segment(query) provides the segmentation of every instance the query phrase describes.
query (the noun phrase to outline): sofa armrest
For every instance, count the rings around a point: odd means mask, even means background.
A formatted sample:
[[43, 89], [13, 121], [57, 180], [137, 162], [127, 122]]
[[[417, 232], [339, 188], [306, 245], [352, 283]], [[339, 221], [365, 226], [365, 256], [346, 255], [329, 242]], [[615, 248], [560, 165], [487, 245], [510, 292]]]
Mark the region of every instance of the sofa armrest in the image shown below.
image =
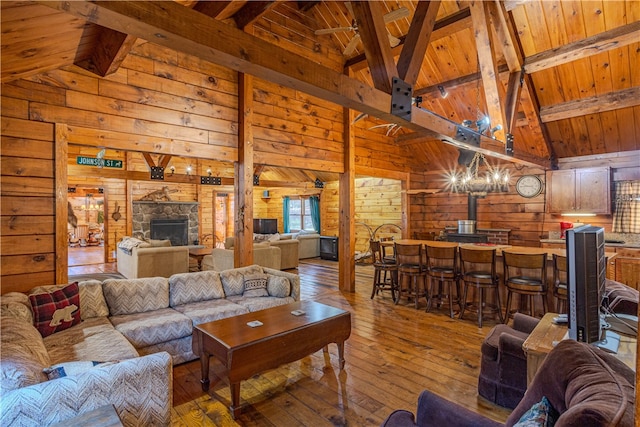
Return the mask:
[[300, 277], [296, 274], [286, 272], [269, 268], [263, 267], [263, 270], [265, 273], [277, 276], [285, 277], [290, 280], [291, 288], [291, 297], [298, 301], [300, 300]]
[[44, 382], [5, 393], [2, 397], [2, 410], [0, 416], [0, 426], [43, 426], [60, 422], [109, 404], [114, 406], [118, 415], [125, 426], [140, 426], [144, 425], [169, 426], [171, 422], [172, 396], [172, 358], [166, 351], [128, 360], [102, 367], [97, 367], [77, 376], [70, 376]]
[[506, 333], [502, 333], [499, 338], [499, 353], [503, 358], [506, 355], [520, 359], [526, 360], [526, 356], [522, 347], [524, 343], [523, 339], [517, 336]]
[[538, 323], [541, 320], [522, 313], [516, 313], [514, 316], [513, 329], [530, 334], [534, 330]]
[[412, 415], [406, 411], [396, 411], [389, 416], [382, 425], [386, 427], [397, 426], [417, 426], [421, 427], [438, 426], [495, 427], [502, 425], [496, 422], [435, 394], [425, 389], [419, 396], [418, 401], [417, 411], [414, 424]]

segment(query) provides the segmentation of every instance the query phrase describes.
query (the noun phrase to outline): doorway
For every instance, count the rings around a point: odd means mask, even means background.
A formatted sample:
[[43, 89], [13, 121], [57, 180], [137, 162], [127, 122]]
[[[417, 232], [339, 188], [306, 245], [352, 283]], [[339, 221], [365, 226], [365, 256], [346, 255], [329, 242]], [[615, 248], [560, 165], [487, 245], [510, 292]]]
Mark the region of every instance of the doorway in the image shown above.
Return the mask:
[[107, 198], [104, 188], [79, 185], [68, 189], [67, 198], [69, 205], [70, 213], [67, 226], [68, 262], [68, 267], [105, 263], [107, 259], [107, 245], [105, 240], [107, 235], [107, 223], [105, 219], [105, 209]]

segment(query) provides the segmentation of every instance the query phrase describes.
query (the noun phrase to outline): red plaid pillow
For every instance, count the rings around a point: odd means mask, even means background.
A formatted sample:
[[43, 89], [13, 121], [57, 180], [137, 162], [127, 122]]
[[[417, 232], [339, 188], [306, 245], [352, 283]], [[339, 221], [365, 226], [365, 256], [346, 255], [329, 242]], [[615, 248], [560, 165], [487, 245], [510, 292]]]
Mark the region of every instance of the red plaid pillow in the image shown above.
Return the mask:
[[58, 290], [48, 293], [33, 294], [29, 296], [34, 315], [34, 325], [43, 337], [44, 337], [63, 330], [80, 323], [79, 292], [78, 283], [74, 282]]

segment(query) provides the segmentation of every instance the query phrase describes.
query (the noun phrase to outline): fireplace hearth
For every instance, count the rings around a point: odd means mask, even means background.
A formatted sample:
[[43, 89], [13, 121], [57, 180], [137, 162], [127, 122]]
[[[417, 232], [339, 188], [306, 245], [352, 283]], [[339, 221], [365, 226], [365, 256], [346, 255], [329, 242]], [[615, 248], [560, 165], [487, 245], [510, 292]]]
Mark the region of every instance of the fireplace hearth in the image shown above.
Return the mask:
[[143, 239], [170, 239], [173, 246], [177, 246], [195, 244], [199, 239], [199, 231], [198, 202], [178, 202], [172, 201], [168, 202], [138, 201], [134, 201], [132, 205], [133, 209], [132, 216], [132, 236]]

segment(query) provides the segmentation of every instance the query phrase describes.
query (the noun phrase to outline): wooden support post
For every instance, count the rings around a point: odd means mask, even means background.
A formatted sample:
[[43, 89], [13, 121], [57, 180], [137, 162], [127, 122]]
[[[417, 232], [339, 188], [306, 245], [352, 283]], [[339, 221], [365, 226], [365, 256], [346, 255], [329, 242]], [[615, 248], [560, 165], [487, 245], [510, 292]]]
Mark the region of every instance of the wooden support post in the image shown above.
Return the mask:
[[66, 124], [55, 124], [55, 190], [56, 194], [55, 199], [55, 231], [56, 235], [55, 242], [55, 276], [56, 284], [63, 284], [68, 282], [68, 231], [67, 220], [68, 208], [67, 197], [68, 177], [67, 173], [68, 151], [68, 128]]
[[344, 137], [344, 172], [340, 174], [339, 185], [339, 268], [339, 289], [342, 291], [355, 292], [355, 260], [354, 256], [355, 240], [355, 137], [351, 124], [356, 115], [354, 111], [348, 108], [343, 108]]
[[235, 238], [234, 249], [234, 266], [239, 267], [253, 264], [253, 172], [254, 168], [253, 161], [254, 146], [252, 129], [253, 113], [253, 77], [243, 73], [238, 73], [238, 161], [235, 166], [235, 221], [234, 234]]

